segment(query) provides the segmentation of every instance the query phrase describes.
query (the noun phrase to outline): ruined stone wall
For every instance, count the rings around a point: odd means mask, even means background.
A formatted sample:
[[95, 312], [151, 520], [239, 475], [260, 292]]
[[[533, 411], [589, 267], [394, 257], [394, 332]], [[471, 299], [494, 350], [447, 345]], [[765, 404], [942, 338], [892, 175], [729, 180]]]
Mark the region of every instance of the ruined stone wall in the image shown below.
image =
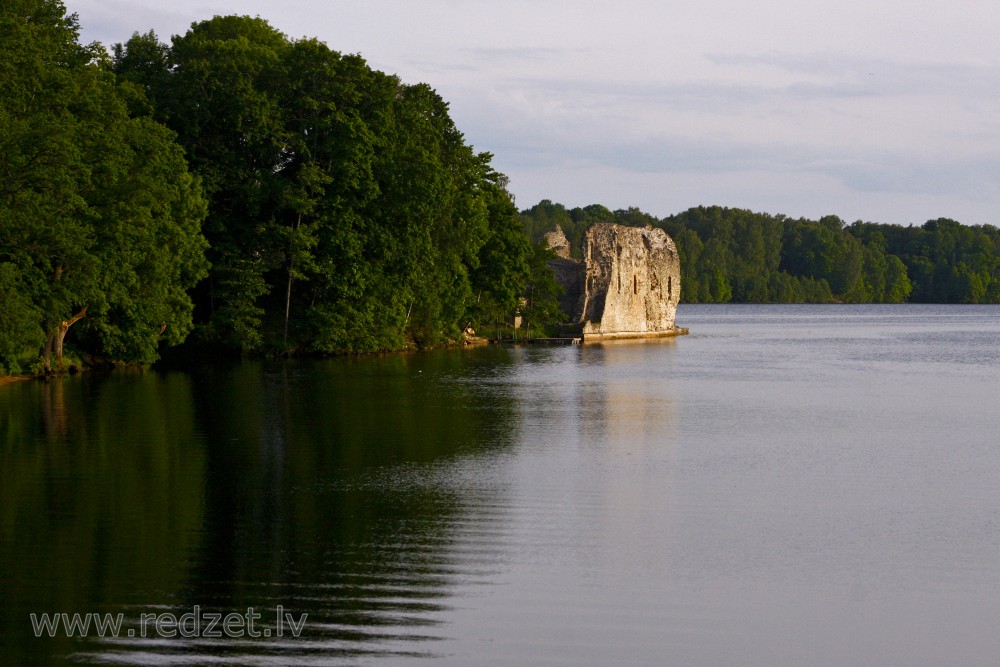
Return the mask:
[[577, 321], [579, 317], [582, 292], [584, 269], [583, 263], [570, 257], [570, 244], [561, 227], [557, 224], [554, 230], [547, 233], [544, 237], [545, 244], [557, 255], [547, 264], [554, 272], [556, 281], [563, 287], [563, 292], [559, 299], [560, 309], [570, 317], [570, 321]]
[[585, 339], [595, 340], [600, 338], [663, 335], [680, 332], [675, 323], [677, 305], [680, 299], [680, 262], [676, 247], [672, 239], [661, 229], [628, 227], [607, 223], [594, 224], [587, 232], [584, 241], [584, 275], [582, 293], [574, 319], [582, 324], [582, 332]]
[[560, 225], [557, 224], [555, 229], [545, 234], [544, 240], [549, 249], [553, 251], [558, 258], [571, 259], [570, 243]]
[[570, 258], [556, 257], [547, 264], [554, 272], [556, 281], [563, 287], [563, 292], [559, 298], [560, 309], [569, 316], [571, 322], [578, 322], [581, 311], [581, 304], [583, 296], [584, 272], [584, 266], [582, 262]]

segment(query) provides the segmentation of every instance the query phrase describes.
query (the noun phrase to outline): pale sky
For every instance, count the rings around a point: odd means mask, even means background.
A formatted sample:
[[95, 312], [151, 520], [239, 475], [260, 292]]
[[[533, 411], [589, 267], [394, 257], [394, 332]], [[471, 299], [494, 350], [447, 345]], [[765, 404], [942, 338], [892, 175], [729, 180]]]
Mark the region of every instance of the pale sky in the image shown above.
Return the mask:
[[398, 75], [407, 83], [428, 82], [450, 105], [452, 117], [470, 145], [495, 154], [494, 167], [508, 175], [519, 209], [547, 198], [571, 207], [600, 203], [612, 209], [636, 206], [660, 218], [699, 205], [719, 205], [813, 219], [830, 214], [853, 220], [909, 224], [946, 216], [967, 224], [1000, 224], [1000, 4], [990, 0], [754, 0], [621, 0], [602, 2], [566, 0], [65, 0], [68, 10], [79, 15], [83, 40], [112, 44], [152, 28], [163, 41], [216, 14], [244, 14], [262, 17], [290, 37], [317, 37], [339, 52], [361, 54], [373, 68]]

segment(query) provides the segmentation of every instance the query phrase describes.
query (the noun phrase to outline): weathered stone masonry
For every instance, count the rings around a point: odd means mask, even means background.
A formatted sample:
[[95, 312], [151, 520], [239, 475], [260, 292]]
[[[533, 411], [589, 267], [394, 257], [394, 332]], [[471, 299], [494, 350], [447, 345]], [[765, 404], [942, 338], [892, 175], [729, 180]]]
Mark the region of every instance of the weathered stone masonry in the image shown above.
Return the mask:
[[680, 264], [677, 249], [671, 238], [662, 229], [628, 227], [607, 223], [599, 223], [589, 227], [582, 248], [583, 262], [570, 259], [565, 237], [559, 228], [545, 238], [559, 256], [552, 263], [557, 278], [565, 290], [561, 304], [583, 336], [585, 342], [604, 339], [677, 335], [688, 331], [677, 327], [675, 321], [677, 305], [680, 299]]

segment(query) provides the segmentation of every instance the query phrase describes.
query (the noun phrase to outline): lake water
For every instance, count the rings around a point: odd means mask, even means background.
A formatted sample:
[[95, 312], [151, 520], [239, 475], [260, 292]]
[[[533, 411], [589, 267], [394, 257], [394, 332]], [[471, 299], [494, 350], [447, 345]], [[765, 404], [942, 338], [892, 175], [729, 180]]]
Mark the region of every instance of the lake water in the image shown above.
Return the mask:
[[[600, 665], [996, 665], [1000, 657], [1000, 308], [987, 306], [681, 306], [678, 317], [689, 337], [570, 347], [489, 347], [353, 360], [262, 362], [77, 377], [0, 387], [0, 664], [202, 665], [531, 664]], [[62, 627], [37, 639], [31, 616], [46, 613], [121, 615], [118, 636], [67, 638]], [[213, 614], [234, 616], [220, 638], [206, 628]]]

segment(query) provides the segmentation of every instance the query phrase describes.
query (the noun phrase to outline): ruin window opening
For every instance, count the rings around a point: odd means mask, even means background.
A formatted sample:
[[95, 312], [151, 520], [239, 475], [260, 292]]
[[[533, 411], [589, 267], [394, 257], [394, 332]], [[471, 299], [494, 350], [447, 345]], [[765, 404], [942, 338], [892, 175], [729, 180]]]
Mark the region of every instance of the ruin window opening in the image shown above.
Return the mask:
[[637, 295], [638, 294], [638, 290], [637, 275], [633, 275], [633, 293]]

